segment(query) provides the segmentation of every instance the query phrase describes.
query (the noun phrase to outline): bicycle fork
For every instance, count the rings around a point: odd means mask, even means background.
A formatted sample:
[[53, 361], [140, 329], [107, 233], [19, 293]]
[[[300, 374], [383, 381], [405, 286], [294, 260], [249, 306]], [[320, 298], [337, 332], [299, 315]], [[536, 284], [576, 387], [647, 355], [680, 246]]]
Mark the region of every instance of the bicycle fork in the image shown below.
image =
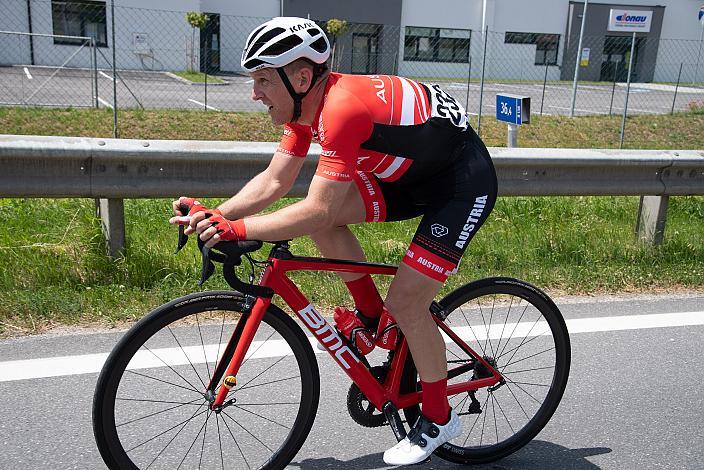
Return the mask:
[[[216, 367], [206, 390], [206, 397], [210, 403], [211, 410], [218, 413], [225, 407], [232, 404], [233, 400], [225, 401], [229, 392], [236, 384], [236, 376], [252, 343], [256, 332], [271, 302], [271, 298], [258, 297], [249, 311], [242, 314], [233, 333], [230, 338], [221, 358]], [[217, 390], [223, 376], [225, 376], [221, 387]]]

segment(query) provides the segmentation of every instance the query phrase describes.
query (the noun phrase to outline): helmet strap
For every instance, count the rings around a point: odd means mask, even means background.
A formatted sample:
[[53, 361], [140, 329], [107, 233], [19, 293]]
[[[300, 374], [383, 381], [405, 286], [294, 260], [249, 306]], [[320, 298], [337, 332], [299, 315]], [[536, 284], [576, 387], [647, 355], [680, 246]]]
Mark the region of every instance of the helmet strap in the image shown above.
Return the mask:
[[310, 92], [319, 77], [325, 71], [325, 66], [320, 67], [321, 64], [316, 64], [310, 86], [308, 88], [304, 93], [296, 93], [291, 83], [284, 70], [284, 67], [280, 67], [276, 68], [278, 73], [294, 102], [293, 114], [290, 122], [296, 122], [301, 114], [302, 99]]

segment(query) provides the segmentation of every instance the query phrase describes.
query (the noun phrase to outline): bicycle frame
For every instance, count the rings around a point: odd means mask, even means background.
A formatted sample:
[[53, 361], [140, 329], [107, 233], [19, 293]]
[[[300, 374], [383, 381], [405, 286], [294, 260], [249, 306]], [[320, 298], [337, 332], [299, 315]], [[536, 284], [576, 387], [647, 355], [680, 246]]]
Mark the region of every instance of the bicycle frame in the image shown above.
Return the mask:
[[[375, 407], [380, 410], [390, 401], [398, 410], [419, 404], [422, 398], [422, 391], [400, 393], [401, 380], [408, 351], [407, 343], [402, 334], [394, 351], [390, 369], [383, 383], [379, 383], [356, 353], [285, 274], [295, 271], [318, 271], [389, 275], [394, 276], [398, 267], [393, 265], [358, 262], [322, 258], [296, 257], [285, 259], [270, 255], [267, 266], [262, 274], [260, 286], [269, 288], [279, 295], [323, 346], [332, 357]], [[262, 319], [270, 305], [271, 297], [257, 297], [249, 315], [242, 316], [211, 379], [208, 389], [212, 394], [223, 377], [236, 377]], [[433, 318], [443, 333], [475, 360], [480, 362], [489, 372], [490, 376], [466, 381], [448, 386], [448, 396], [481, 388], [494, 386], [502, 380], [501, 374], [475, 352], [439, 318], [433, 314]], [[211, 404], [212, 410], [222, 407], [233, 384], [226, 379]], [[473, 362], [448, 370], [448, 377], [452, 377], [473, 369]], [[227, 370], [223, 370], [227, 362]]]

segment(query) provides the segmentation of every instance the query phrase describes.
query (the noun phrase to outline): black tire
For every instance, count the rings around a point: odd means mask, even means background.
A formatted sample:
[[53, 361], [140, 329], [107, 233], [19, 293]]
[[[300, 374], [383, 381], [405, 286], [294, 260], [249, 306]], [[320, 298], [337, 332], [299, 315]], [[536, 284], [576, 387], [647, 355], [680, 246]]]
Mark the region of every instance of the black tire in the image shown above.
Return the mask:
[[198, 293], [180, 298], [158, 308], [135, 324], [124, 336], [110, 354], [98, 379], [93, 404], [93, 426], [96, 443], [107, 466], [112, 469], [162, 468], [167, 469], [186, 468], [235, 469], [243, 468], [282, 469], [291, 461], [305, 441], [314, 421], [320, 390], [317, 362], [308, 340], [296, 322], [273, 304], [269, 307], [228, 398], [237, 400], [218, 414], [210, 410], [204, 393], [215, 365], [215, 358], [221, 354], [245, 308], [241, 294], [225, 291]]
[[[496, 361], [496, 366], [506, 379], [506, 384], [493, 391], [483, 388], [476, 391], [476, 398], [482, 412], [470, 411], [471, 398], [467, 392], [449, 397], [451, 406], [459, 414], [464, 434], [435, 450], [435, 455], [452, 462], [463, 464], [478, 464], [492, 462], [515, 452], [535, 437], [546, 425], [558, 406], [567, 384], [571, 359], [570, 340], [564, 320], [558, 308], [545, 293], [525, 282], [510, 278], [487, 278], [465, 285], [453, 291], [439, 302], [448, 313], [446, 322], [453, 330], [462, 332], [462, 339], [477, 353]], [[449, 370], [467, 363], [469, 356], [450, 340], [446, 345]], [[471, 370], [448, 380], [449, 384], [470, 380], [475, 372]], [[413, 424], [418, 415], [418, 408], [410, 408], [405, 413], [408, 423]]]

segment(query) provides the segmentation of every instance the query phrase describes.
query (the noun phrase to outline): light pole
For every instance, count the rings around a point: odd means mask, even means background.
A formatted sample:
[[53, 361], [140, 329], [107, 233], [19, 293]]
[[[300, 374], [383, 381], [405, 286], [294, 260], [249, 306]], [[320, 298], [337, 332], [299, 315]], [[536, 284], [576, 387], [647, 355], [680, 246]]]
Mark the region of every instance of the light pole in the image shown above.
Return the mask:
[[579, 72], [580, 60], [582, 48], [587, 8], [588, 4], [588, 0], [585, 0], [582, 15], [582, 19], [578, 44], [578, 48], [576, 54], [575, 72], [574, 73], [572, 96], [570, 115], [570, 117], [574, 117], [574, 113], [576, 98], [577, 85]]

